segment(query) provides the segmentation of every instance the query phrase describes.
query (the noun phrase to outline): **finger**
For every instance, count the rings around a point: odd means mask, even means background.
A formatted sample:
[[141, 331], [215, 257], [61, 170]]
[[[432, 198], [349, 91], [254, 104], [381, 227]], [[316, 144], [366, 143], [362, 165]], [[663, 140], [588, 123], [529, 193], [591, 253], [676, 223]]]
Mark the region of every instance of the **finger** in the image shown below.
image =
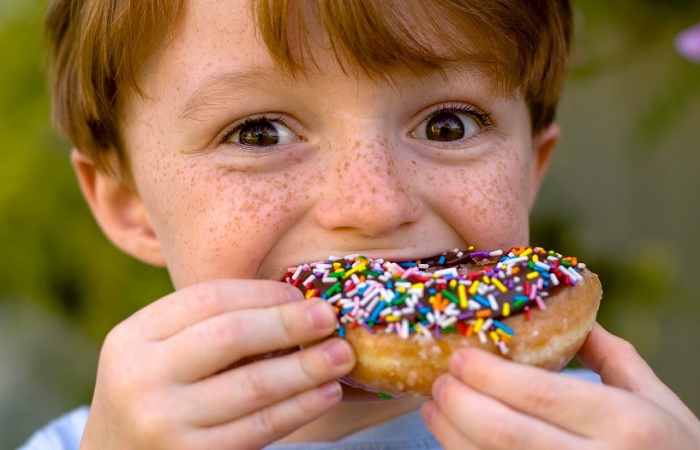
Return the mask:
[[222, 373], [201, 382], [188, 391], [188, 399], [185, 403], [191, 415], [190, 421], [200, 426], [212, 426], [238, 419], [326, 383], [340, 377], [347, 375], [353, 368], [355, 361], [354, 353], [347, 341], [335, 338], [286, 356], [260, 361]]
[[445, 414], [441, 412], [437, 403], [433, 400], [428, 400], [421, 409], [421, 413], [428, 428], [434, 435], [438, 441], [445, 450], [459, 449], [460, 450], [477, 450], [478, 448], [471, 440], [452, 424]]
[[342, 396], [342, 390], [338, 381], [332, 381], [319, 387], [303, 392], [284, 401], [258, 411], [242, 419], [212, 428], [201, 429], [198, 433], [198, 442], [191, 447], [204, 448], [230, 448], [234, 441], [236, 449], [259, 449], [286, 436], [306, 424], [323, 415], [339, 402]]
[[656, 378], [647, 364], [638, 354], [632, 345], [627, 341], [613, 335], [596, 323], [578, 354], [580, 361], [591, 370], [599, 374], [605, 384], [622, 388], [628, 390], [641, 390], [652, 380]]
[[677, 411], [681, 413], [680, 417], [688, 423], [696, 423], [697, 420], [694, 415], [676, 395], [665, 384], [661, 382], [650, 367], [637, 352], [629, 342], [612, 334], [596, 323], [588, 337], [578, 356], [581, 362], [591, 370], [599, 374], [603, 383], [635, 393], [655, 403], [668, 411]]
[[170, 294], [138, 311], [131, 318], [137, 328], [141, 330], [147, 340], [163, 340], [194, 324], [220, 314], [240, 309], [271, 306], [304, 299], [303, 294], [297, 288], [281, 282], [265, 280], [211, 280], [196, 284]]
[[[438, 379], [433, 388], [434, 398], [438, 405], [440, 413], [435, 417], [443, 417], [430, 426], [440, 427], [446, 434], [453, 433], [450, 442], [457, 442], [453, 431], [458, 430], [465, 437], [479, 448], [494, 449], [559, 449], [564, 448], [571, 449], [580, 448], [587, 444], [587, 440], [579, 435], [568, 432], [554, 425], [511, 408], [498, 399], [484, 394], [463, 383], [453, 375], [449, 374]], [[443, 420], [448, 421], [450, 425], [442, 424]]]
[[167, 350], [161, 352], [162, 366], [169, 367], [176, 381], [188, 383], [210, 376], [235, 364], [243, 358], [295, 347], [328, 336], [336, 330], [337, 318], [331, 305], [318, 299], [313, 299], [308, 301], [288, 303], [266, 308], [239, 310], [216, 316], [192, 326], [165, 342]]
[[[598, 384], [546, 371], [542, 369], [513, 362], [475, 348], [466, 348], [454, 353], [450, 359], [450, 371], [465, 384], [485, 396], [496, 400], [510, 408], [583, 436], [592, 436], [595, 432], [596, 423], [589, 418], [589, 411], [602, 410], [603, 406], [595, 401], [606, 388]], [[572, 408], [573, 404], [581, 407]]]

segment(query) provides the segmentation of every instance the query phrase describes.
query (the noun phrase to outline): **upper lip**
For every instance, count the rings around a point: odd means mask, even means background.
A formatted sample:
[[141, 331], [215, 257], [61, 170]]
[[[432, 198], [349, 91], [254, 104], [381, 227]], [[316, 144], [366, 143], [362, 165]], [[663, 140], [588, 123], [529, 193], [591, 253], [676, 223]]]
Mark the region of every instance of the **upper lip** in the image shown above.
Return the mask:
[[[350, 255], [361, 255], [371, 259], [383, 259], [389, 261], [399, 262], [410, 261], [421, 259], [427, 259], [439, 255], [444, 252], [452, 250], [453, 247], [448, 249], [417, 251], [406, 252], [388, 251], [383, 252], [380, 250], [364, 251], [360, 250], [356, 251], [328, 252], [325, 256], [317, 257], [312, 256], [305, 260], [291, 264], [283, 268], [285, 273], [290, 269], [307, 263], [311, 263], [321, 261], [327, 261], [331, 256], [341, 258]], [[279, 278], [285, 274], [282, 273]]]

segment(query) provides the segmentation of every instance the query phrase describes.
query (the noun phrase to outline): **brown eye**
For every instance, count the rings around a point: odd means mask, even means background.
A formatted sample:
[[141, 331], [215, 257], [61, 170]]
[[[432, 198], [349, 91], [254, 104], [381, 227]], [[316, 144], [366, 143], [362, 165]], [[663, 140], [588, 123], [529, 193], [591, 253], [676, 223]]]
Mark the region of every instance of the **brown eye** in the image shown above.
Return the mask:
[[271, 120], [263, 117], [245, 120], [233, 129], [226, 137], [225, 141], [230, 143], [254, 147], [266, 147], [297, 142], [299, 141], [299, 137], [279, 120]]
[[465, 128], [460, 118], [454, 113], [447, 111], [443, 111], [433, 116], [427, 121], [426, 128], [426, 138], [435, 141], [452, 141], [462, 139], [465, 133]]
[[241, 144], [255, 146], [268, 146], [277, 144], [279, 140], [279, 136], [275, 127], [270, 122], [264, 121], [260, 121], [244, 126], [239, 133], [239, 141]]
[[479, 121], [471, 114], [455, 110], [441, 110], [432, 114], [423, 121], [411, 134], [412, 137], [419, 139], [437, 142], [446, 142], [459, 141], [470, 137], [478, 133], [482, 128]]

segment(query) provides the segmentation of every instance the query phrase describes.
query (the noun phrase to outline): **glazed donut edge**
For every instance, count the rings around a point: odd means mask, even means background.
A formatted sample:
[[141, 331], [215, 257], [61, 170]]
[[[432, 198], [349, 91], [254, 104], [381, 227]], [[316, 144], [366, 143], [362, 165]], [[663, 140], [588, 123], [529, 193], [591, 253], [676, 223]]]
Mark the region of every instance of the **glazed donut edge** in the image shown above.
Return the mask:
[[408, 394], [429, 396], [433, 383], [438, 376], [447, 372], [449, 356], [460, 347], [473, 346], [516, 362], [539, 367], [553, 371], [559, 371], [567, 365], [580, 349], [594, 325], [602, 296], [602, 288], [597, 275], [585, 269], [581, 274], [584, 279], [575, 286], [561, 290], [549, 297], [544, 310], [532, 309], [531, 315], [521, 314], [513, 315], [503, 321], [516, 332], [505, 355], [490, 342], [484, 342], [476, 336], [467, 337], [457, 333], [443, 334], [440, 339], [422, 340], [417, 336], [411, 339], [403, 339], [395, 334], [383, 334], [379, 336], [359, 327], [348, 332], [345, 337], [356, 350], [357, 364], [351, 373], [343, 381], [352, 386], [375, 392], [393, 396]]

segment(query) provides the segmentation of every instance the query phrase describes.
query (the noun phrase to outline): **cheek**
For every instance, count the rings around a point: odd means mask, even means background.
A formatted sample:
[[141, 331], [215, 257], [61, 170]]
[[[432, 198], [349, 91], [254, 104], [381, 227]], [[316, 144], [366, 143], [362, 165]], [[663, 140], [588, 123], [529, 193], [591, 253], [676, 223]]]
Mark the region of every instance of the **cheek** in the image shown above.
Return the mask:
[[460, 167], [450, 169], [450, 176], [433, 177], [438, 179], [436, 191], [442, 194], [437, 198], [446, 216], [466, 242], [481, 248], [499, 248], [525, 244], [529, 235], [528, 207], [529, 191], [529, 163], [518, 148], [503, 148], [495, 156]]
[[171, 171], [172, 177], [163, 178], [160, 184], [154, 185], [149, 203], [155, 227], [162, 244], [173, 282], [179, 287], [207, 279], [229, 277], [254, 277], [260, 261], [282, 234], [302, 213], [307, 196], [299, 192], [300, 177], [281, 171], [271, 174], [246, 173], [194, 163], [179, 170]]
[[[212, 233], [226, 243], [225, 248], [241, 252], [250, 260], [260, 261], [274, 244], [304, 215], [309, 206], [311, 197], [307, 188], [308, 180], [303, 174], [292, 170], [261, 174], [224, 173], [216, 183], [220, 186], [220, 193], [214, 198], [206, 199], [218, 209], [216, 215], [206, 211], [201, 212], [213, 227]], [[245, 275], [253, 276], [254, 272]]]

